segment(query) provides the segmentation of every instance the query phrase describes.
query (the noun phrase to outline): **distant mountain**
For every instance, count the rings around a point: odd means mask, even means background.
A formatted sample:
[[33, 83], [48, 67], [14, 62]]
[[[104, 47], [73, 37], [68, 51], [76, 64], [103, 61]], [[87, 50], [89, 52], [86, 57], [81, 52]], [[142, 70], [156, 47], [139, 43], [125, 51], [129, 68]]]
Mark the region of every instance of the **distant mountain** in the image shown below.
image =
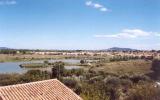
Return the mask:
[[107, 51], [136, 51], [136, 49], [126, 48], [114, 47], [107, 49]]
[[9, 49], [11, 48], [4, 47], [0, 47], [0, 50], [4, 50]]

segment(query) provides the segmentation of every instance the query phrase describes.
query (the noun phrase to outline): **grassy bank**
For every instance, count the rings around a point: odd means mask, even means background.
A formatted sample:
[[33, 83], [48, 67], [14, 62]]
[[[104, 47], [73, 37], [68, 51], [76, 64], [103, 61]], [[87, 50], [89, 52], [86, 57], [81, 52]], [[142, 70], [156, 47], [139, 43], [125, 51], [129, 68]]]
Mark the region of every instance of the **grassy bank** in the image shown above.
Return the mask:
[[42, 63], [32, 63], [28, 64], [21, 64], [20, 67], [23, 68], [42, 68], [49, 67], [49, 65]]
[[0, 54], [0, 62], [13, 62], [26, 61], [41, 60], [57, 59], [66, 59], [66, 57], [65, 56], [61, 56], [47, 55], [34, 55], [36, 54], [30, 55], [22, 55], [18, 54], [14, 55], [2, 54]]
[[[54, 59], [58, 60], [59, 59], [76, 59], [80, 60], [83, 59], [87, 59], [85, 58], [95, 60], [104, 59], [104, 57], [100, 56], [82, 56], [84, 55], [76, 56], [62, 55], [45, 55], [31, 54], [13, 54], [15, 55], [11, 54], [0, 54], [0, 62], [13, 62], [26, 61], [41, 60], [45, 60]], [[107, 58], [106, 56], [105, 58]]]
[[117, 62], [101, 63], [99, 64], [94, 66], [92, 69], [95, 71], [102, 71], [106, 73], [110, 73], [121, 74], [127, 74], [125, 73], [132, 74], [145, 74], [151, 72], [150, 67], [151, 69], [151, 63], [152, 63], [151, 61], [139, 60], [130, 60], [128, 61], [121, 61]]

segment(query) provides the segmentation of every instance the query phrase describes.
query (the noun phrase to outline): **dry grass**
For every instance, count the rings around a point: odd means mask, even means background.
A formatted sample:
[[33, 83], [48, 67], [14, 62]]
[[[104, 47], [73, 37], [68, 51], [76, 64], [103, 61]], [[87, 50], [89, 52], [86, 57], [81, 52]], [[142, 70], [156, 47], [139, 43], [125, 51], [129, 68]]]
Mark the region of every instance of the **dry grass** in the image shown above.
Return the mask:
[[21, 61], [35, 60], [44, 59], [86, 59], [86, 58], [91, 59], [95, 59], [104, 58], [101, 56], [94, 56], [80, 55], [77, 56], [73, 55], [46, 55], [32, 54], [14, 54], [16, 55], [10, 54], [0, 54], [0, 62], [6, 62]]
[[12, 55], [13, 54], [7, 55], [9, 54], [0, 54], [0, 62], [8, 62], [12, 61], [10, 62], [15, 61], [21, 61], [30, 60], [45, 59], [63, 59], [68, 56], [60, 56], [58, 55], [59, 56], [55, 55], [45, 55], [31, 54], [33, 55], [29, 54], [24, 54], [26, 55], [22, 54], [24, 55], [20, 54]]
[[128, 61], [124, 61], [116, 62], [104, 63], [102, 67], [95, 67], [94, 70], [99, 71], [103, 71], [109, 73], [123, 74], [127, 73], [140, 74], [145, 74], [150, 72], [151, 70], [150, 71], [151, 65], [151, 61], [139, 60], [132, 60]]

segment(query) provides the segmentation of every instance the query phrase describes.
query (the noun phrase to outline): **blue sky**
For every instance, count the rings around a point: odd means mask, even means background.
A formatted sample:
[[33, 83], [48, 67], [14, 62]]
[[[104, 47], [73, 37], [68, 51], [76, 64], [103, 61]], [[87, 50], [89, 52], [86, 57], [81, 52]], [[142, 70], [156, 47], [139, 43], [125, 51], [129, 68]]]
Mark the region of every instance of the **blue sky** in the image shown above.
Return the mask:
[[0, 0], [0, 46], [3, 46], [13, 48], [41, 49], [104, 49], [112, 47], [126, 47], [140, 49], [160, 49], [160, 0]]

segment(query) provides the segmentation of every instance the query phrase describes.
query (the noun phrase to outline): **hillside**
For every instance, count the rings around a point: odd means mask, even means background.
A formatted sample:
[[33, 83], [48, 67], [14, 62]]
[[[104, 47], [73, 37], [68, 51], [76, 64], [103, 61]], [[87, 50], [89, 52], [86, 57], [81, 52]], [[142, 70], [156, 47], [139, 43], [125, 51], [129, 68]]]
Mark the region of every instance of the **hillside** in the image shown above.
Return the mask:
[[137, 49], [126, 48], [114, 47], [107, 49], [107, 51], [135, 51]]

